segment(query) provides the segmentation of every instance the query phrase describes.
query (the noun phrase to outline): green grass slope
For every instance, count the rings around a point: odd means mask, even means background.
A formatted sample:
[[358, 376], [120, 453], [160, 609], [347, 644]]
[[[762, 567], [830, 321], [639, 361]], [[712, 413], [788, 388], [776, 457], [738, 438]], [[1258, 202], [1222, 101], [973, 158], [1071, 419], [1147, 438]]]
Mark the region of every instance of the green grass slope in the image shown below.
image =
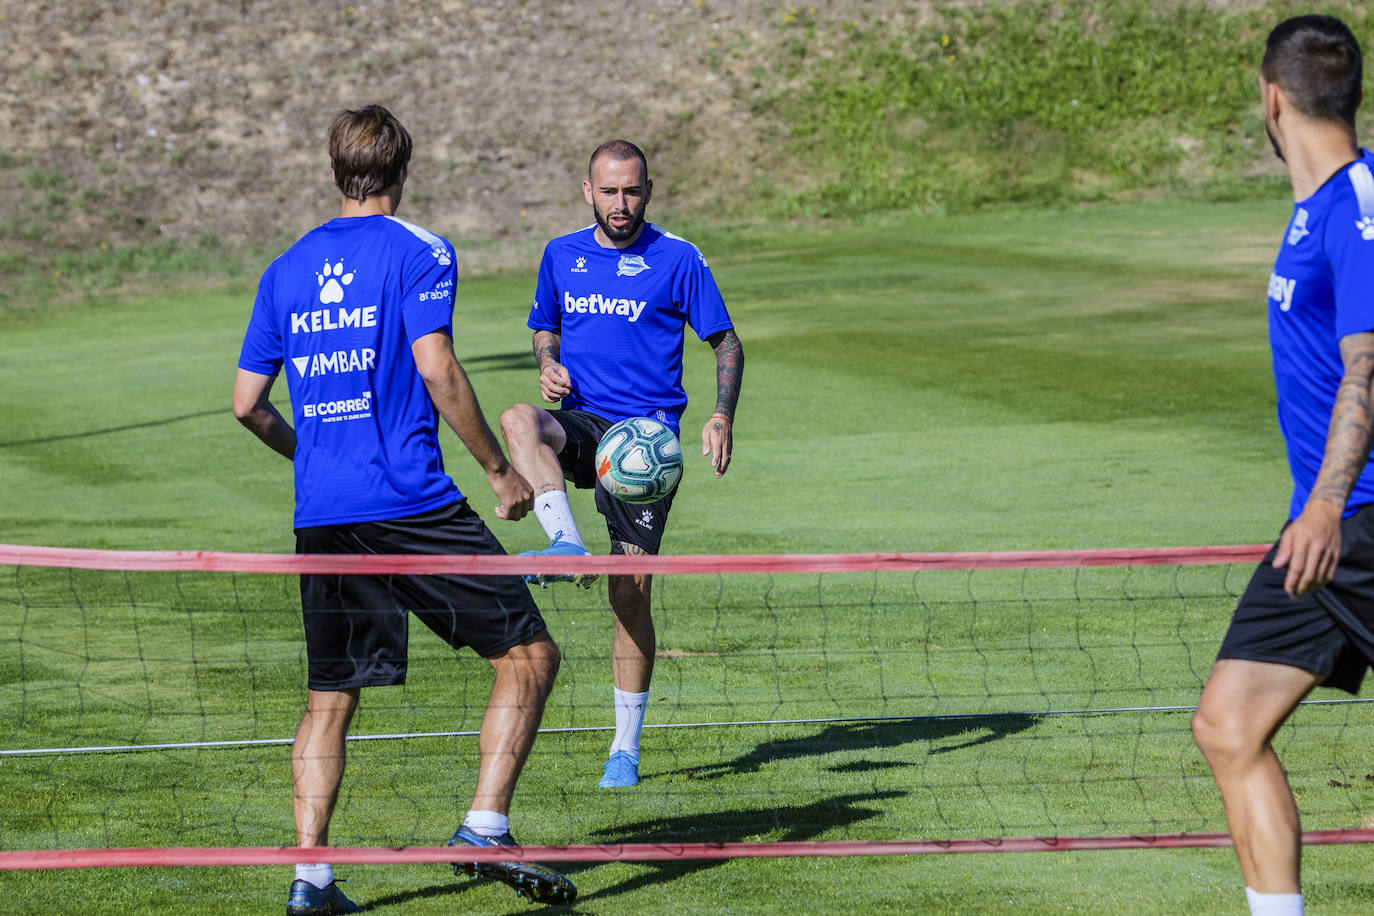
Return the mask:
[[[691, 445], [712, 404], [709, 348], [688, 340], [687, 470], [665, 546], [671, 553], [993, 549], [1247, 543], [1269, 539], [1284, 515], [1288, 487], [1267, 369], [1261, 289], [1287, 207], [1276, 200], [1225, 204], [1147, 202], [1073, 210], [873, 219], [828, 232], [717, 233], [703, 240], [747, 349], [733, 468], [716, 481]], [[1221, 829], [1219, 804], [1181, 713], [1045, 718], [1043, 709], [1191, 703], [1245, 570], [1180, 573], [782, 577], [661, 579], [655, 723], [842, 715], [1013, 712], [1013, 716], [906, 724], [739, 727], [649, 733], [642, 792], [605, 794], [592, 787], [606, 739], [601, 731], [545, 735], [536, 747], [514, 814], [526, 842], [916, 838]], [[252, 286], [243, 286], [78, 308], [8, 324], [0, 341], [0, 409], [10, 421], [0, 448], [0, 540], [93, 547], [289, 551], [291, 469], [235, 424], [226, 402]], [[292, 585], [282, 578], [10, 572], [0, 595], [0, 733], [17, 748], [288, 735], [298, 713], [304, 676]], [[1229, 849], [1195, 851], [573, 866], [584, 912], [1239, 912], [1239, 876]], [[8, 759], [0, 771], [5, 847], [290, 843], [286, 749], [272, 746]], [[355, 748], [333, 839], [340, 844], [435, 843], [449, 834], [472, 786], [471, 738], [368, 742]], [[287, 871], [255, 868], [2, 873], [0, 892], [16, 912], [255, 912], [280, 906]], [[538, 394], [523, 321], [531, 278], [509, 274], [461, 283], [456, 344], [488, 413]], [[1350, 825], [1371, 808], [1362, 768], [1368, 728], [1358, 714], [1338, 708], [1305, 712], [1283, 745], [1310, 827]], [[474, 729], [490, 677], [482, 663], [416, 633], [411, 685], [367, 697], [356, 733]], [[566, 661], [545, 724], [574, 727], [605, 725], [608, 627], [601, 593], [540, 593]], [[525, 911], [505, 888], [456, 881], [436, 867], [350, 868], [350, 892], [378, 912]], [[1310, 899], [1327, 913], [1361, 913], [1371, 904], [1367, 849], [1319, 849], [1307, 854]], [[450, 470], [487, 517], [492, 499], [460, 446], [445, 434]], [[511, 551], [541, 543], [534, 521], [492, 525]], [[573, 497], [584, 530], [599, 550], [606, 538], [585, 492]]]

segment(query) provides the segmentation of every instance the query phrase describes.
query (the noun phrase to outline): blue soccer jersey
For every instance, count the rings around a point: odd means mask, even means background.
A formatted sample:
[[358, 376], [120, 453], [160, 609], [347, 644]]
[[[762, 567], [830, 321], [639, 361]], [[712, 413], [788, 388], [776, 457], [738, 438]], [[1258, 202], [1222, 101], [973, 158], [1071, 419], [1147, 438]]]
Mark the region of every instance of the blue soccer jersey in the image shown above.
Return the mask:
[[544, 250], [528, 326], [533, 330], [546, 330], [561, 334], [560, 360], [571, 377], [571, 393], [562, 400], [562, 407], [586, 410], [613, 421], [641, 415], [657, 418], [676, 430], [687, 398], [682, 382], [684, 326], [689, 324], [701, 340], [733, 326], [705, 258], [693, 244], [647, 223], [638, 240], [627, 249], [605, 248], [596, 242], [593, 226], [551, 241]]
[[337, 218], [309, 232], [270, 265], [262, 277], [238, 365], [242, 369], [266, 375], [285, 371], [298, 443], [294, 459], [297, 528], [398, 518], [438, 508], [459, 499], [461, 494], [445, 472], [437, 436], [437, 413], [412, 356], [411, 343], [432, 332], [451, 330], [456, 274], [453, 250], [446, 240], [392, 216]]
[[[1296, 204], [1269, 282], [1269, 331], [1278, 401], [1278, 419], [1286, 444], [1294, 488], [1289, 519], [1301, 514], [1320, 470], [1338, 387], [1344, 372], [1338, 339], [1351, 334], [1374, 331], [1374, 162], [1374, 156], [1363, 150], [1361, 158], [1339, 171], [1311, 196]], [[1374, 501], [1374, 464], [1367, 463], [1352, 491], [1345, 514]]]

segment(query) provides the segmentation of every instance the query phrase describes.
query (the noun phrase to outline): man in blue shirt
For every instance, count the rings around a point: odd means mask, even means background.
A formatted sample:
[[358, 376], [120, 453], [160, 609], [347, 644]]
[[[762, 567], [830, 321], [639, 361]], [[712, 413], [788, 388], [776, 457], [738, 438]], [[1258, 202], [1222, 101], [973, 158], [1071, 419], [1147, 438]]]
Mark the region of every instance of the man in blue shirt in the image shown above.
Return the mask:
[[[341, 215], [306, 234], [264, 272], [243, 344], [233, 395], [234, 411], [242, 423], [295, 466], [297, 553], [504, 553], [444, 470], [436, 419], [442, 415], [485, 471], [502, 519], [519, 520], [528, 510], [534, 493], [502, 453], [453, 350], [452, 317], [457, 276], [453, 249], [445, 239], [396, 218], [411, 151], [410, 135], [386, 109], [375, 105], [339, 114], [328, 132], [334, 180], [342, 193]], [[408, 611], [456, 649], [467, 644], [492, 663], [496, 676], [479, 740], [480, 758], [473, 804], [449, 845], [462, 847], [514, 845], [507, 816], [516, 781], [533, 742], [560, 659], [526, 584], [517, 576], [379, 576], [301, 575], [301, 593], [308, 662], [308, 703], [291, 752], [298, 845], [324, 847], [345, 764], [347, 732], [363, 687], [403, 684], [406, 676]], [[577, 893], [566, 877], [530, 862], [456, 864], [454, 869], [498, 878], [539, 902], [570, 903]], [[329, 864], [302, 864], [288, 895], [288, 914], [359, 912], [337, 886]], [[285, 371], [294, 419], [286, 421], [269, 399], [276, 375]]]
[[[725, 473], [731, 461], [732, 429], [743, 370], [742, 347], [705, 258], [694, 245], [644, 220], [652, 189], [643, 152], [626, 140], [609, 140], [591, 155], [582, 191], [594, 214], [594, 225], [551, 241], [543, 254], [530, 320], [543, 400], [563, 402], [557, 411], [520, 403], [503, 412], [500, 423], [515, 466], [537, 491], [533, 510], [552, 541], [544, 555], [587, 555], [569, 506], [564, 478], [581, 488], [594, 488], [597, 510], [606, 518], [612, 554], [657, 554], [673, 495], [646, 506], [622, 503], [597, 484], [595, 453], [603, 433], [619, 419], [654, 417], [677, 432], [687, 397], [682, 384], [682, 359], [686, 326], [714, 349], [717, 365], [717, 403], [700, 436], [717, 478]], [[616, 731], [599, 785], [607, 788], [637, 785], [641, 733], [655, 653], [655, 634], [650, 612], [651, 576], [608, 576], [608, 594], [614, 620], [612, 659]], [[563, 577], [587, 587], [593, 576], [528, 576], [534, 582]]]
[[1301, 914], [1300, 825], [1294, 798], [1270, 738], [1314, 687], [1322, 684], [1355, 693], [1374, 656], [1374, 469], [1370, 462], [1374, 371], [1374, 157], [1356, 144], [1355, 117], [1361, 98], [1362, 63], [1359, 45], [1345, 24], [1328, 16], [1302, 16], [1280, 23], [1268, 37], [1259, 80], [1265, 125], [1275, 151], [1288, 167], [1295, 203], [1268, 286], [1268, 317], [1279, 417], [1294, 484], [1288, 522], [1242, 596], [1194, 715], [1193, 733], [1217, 780], [1253, 914]]

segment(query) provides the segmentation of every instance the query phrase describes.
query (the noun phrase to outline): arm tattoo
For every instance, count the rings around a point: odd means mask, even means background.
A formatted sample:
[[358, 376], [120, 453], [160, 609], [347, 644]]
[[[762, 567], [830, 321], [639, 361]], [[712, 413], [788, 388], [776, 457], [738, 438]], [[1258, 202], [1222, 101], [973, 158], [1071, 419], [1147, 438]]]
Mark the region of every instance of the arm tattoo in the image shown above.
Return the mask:
[[1323, 461], [1310, 498], [1330, 503], [1343, 509], [1355, 484], [1368, 461], [1374, 432], [1374, 408], [1371, 404], [1371, 386], [1374, 382], [1374, 332], [1347, 335], [1339, 341], [1345, 370], [1333, 408]]
[[540, 330], [533, 334], [533, 347], [537, 365], [541, 370], [549, 362], [560, 362], [561, 335], [552, 331]]
[[717, 402], [714, 413], [733, 420], [740, 392], [744, 363], [744, 356], [741, 342], [732, 328], [711, 336], [708, 341], [714, 349], [717, 362]]

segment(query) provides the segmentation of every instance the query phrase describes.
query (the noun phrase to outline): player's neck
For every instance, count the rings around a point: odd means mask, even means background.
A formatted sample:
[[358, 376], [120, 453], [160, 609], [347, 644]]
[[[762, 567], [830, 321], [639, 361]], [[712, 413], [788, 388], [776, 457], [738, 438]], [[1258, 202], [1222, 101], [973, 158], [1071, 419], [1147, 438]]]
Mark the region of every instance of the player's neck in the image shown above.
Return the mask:
[[340, 218], [346, 218], [381, 215], [388, 216], [394, 215], [399, 205], [401, 194], [401, 186], [397, 185], [380, 194], [367, 197], [360, 201], [346, 197], [342, 198]]
[[1295, 131], [1283, 148], [1295, 201], [1306, 200], [1342, 168], [1359, 158], [1361, 153], [1353, 135], [1344, 125], [1332, 122], [1309, 122], [1302, 131]]

